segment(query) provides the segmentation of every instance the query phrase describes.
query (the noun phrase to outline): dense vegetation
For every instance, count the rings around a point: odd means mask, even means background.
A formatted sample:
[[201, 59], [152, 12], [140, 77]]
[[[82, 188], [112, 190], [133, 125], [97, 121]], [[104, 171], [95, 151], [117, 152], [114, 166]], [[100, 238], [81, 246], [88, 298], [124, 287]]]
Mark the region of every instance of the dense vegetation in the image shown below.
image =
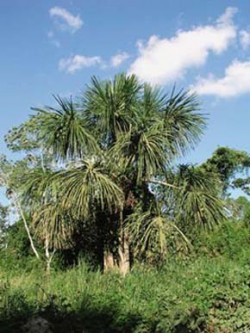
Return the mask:
[[34, 315], [48, 319], [54, 332], [165, 332], [223, 332], [227, 333], [242, 332], [248, 332], [250, 328], [250, 316], [249, 289], [250, 269], [249, 229], [241, 223], [237, 224], [230, 221], [216, 228], [210, 235], [203, 233], [194, 245], [193, 253], [186, 257], [172, 256], [160, 267], [156, 268], [148, 265], [135, 265], [130, 273], [124, 278], [119, 274], [110, 272], [103, 275], [100, 271], [93, 270], [89, 265], [81, 260], [75, 268], [64, 270], [54, 267], [49, 278], [42, 267], [34, 267], [34, 261], [23, 260], [19, 265], [9, 262], [1, 263], [1, 307], [0, 318], [1, 332], [20, 332], [20, 328]]
[[[249, 178], [244, 173], [250, 168], [250, 158], [247, 153], [224, 147], [218, 148], [210, 158], [201, 165], [178, 165], [178, 159], [195, 147], [206, 125], [206, 118], [199, 108], [196, 96], [184, 91], [167, 94], [160, 90], [139, 82], [136, 77], [119, 74], [111, 81], [100, 81], [94, 77], [83, 94], [74, 101], [55, 97], [57, 106], [34, 109], [34, 115], [18, 127], [12, 129], [5, 137], [8, 147], [22, 157], [13, 163], [2, 155], [0, 162], [0, 180], [10, 201], [10, 208], [0, 206], [1, 247], [0, 252], [0, 299], [1, 303], [0, 316], [2, 331], [17, 332], [35, 314], [49, 320], [55, 332], [159, 332], [246, 332], [250, 331], [249, 310], [249, 244], [250, 204], [246, 196], [234, 200], [229, 195], [231, 188], [239, 188], [249, 194]], [[7, 215], [11, 208], [16, 214], [9, 225]]]

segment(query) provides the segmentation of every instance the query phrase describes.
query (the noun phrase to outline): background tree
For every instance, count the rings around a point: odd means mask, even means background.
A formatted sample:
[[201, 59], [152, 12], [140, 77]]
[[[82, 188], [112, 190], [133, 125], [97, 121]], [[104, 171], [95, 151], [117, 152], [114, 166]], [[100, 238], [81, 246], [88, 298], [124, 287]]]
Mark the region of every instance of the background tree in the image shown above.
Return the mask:
[[24, 209], [22, 205], [22, 201], [19, 194], [18, 195], [19, 190], [21, 173], [26, 169], [23, 168], [27, 166], [28, 159], [23, 160], [14, 164], [7, 160], [5, 156], [2, 155], [0, 158], [0, 185], [6, 189], [6, 194], [8, 198], [11, 202], [16, 212], [22, 220], [33, 252], [38, 259], [40, 258], [39, 254], [36, 248], [30, 228]]
[[241, 178], [239, 176], [240, 174], [247, 173], [250, 167], [250, 156], [246, 152], [233, 149], [226, 147], [220, 147], [216, 149], [211, 158], [209, 158], [206, 162], [201, 165], [203, 169], [210, 174], [214, 174], [218, 176], [221, 182], [222, 186], [222, 190], [225, 195], [228, 190], [234, 188], [240, 188], [243, 190], [248, 191], [249, 177]]
[[8, 220], [8, 207], [1, 204], [0, 205], [0, 248], [5, 248], [7, 243], [6, 236], [7, 238]]

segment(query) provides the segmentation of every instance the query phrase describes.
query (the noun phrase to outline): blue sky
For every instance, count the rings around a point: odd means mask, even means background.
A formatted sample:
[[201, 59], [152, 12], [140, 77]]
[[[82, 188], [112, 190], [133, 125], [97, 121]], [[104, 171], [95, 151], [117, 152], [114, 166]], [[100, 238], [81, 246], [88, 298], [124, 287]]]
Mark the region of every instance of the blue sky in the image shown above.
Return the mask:
[[185, 0], [85, 0], [60, 1], [46, 0], [39, 1], [29, 0], [0, 0], [0, 38], [1, 42], [0, 63], [0, 92], [1, 100], [0, 147], [1, 153], [8, 153], [4, 143], [3, 137], [10, 128], [26, 120], [30, 112], [30, 106], [53, 105], [52, 93], [63, 96], [76, 95], [83, 90], [93, 74], [101, 78], [111, 78], [116, 73], [123, 71], [136, 74], [143, 80], [162, 85], [166, 91], [170, 91], [174, 83], [179, 88], [189, 88], [197, 92], [204, 112], [209, 114], [208, 128], [196, 150], [187, 157], [190, 162], [198, 163], [206, 159], [219, 146], [228, 146], [250, 152], [249, 126], [250, 122], [250, 2], [245, 0], [231, 1]]

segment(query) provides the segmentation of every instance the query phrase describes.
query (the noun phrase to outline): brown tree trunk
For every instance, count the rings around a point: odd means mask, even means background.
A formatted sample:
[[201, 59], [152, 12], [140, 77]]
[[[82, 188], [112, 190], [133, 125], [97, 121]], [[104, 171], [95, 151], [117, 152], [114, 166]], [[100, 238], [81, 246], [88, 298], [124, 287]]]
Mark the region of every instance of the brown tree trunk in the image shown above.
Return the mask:
[[119, 247], [118, 251], [119, 257], [119, 271], [124, 277], [130, 270], [130, 258], [129, 243], [127, 234], [122, 230], [121, 234]]
[[118, 248], [116, 248], [115, 253], [109, 249], [115, 248], [116, 241], [114, 244], [111, 238], [111, 244], [106, 244], [106, 249], [104, 246], [103, 264], [103, 268], [104, 272], [111, 271], [115, 271], [119, 272], [124, 277], [130, 270], [130, 252], [128, 236], [124, 230], [123, 219], [123, 212], [120, 212], [120, 215], [118, 221], [116, 220], [119, 224], [119, 228], [115, 229], [115, 232], [118, 232], [117, 239], [115, 240], [119, 242]]
[[114, 269], [115, 265], [114, 255], [110, 251], [106, 250], [104, 252], [103, 262], [103, 266], [104, 272], [110, 271]]

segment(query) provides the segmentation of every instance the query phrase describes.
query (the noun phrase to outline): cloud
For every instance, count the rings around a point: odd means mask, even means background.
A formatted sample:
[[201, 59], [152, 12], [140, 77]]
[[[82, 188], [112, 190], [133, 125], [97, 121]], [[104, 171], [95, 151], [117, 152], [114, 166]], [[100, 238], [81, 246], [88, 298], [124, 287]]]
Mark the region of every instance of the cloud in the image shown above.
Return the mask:
[[[64, 58], [59, 61], [59, 70], [72, 74], [87, 67], [98, 66], [99, 66], [99, 68], [103, 70], [115, 67], [115, 68], [119, 66], [130, 57], [128, 53], [124, 52], [121, 52], [111, 57], [110, 62], [104, 60], [102, 57], [98, 56], [93, 56], [89, 57], [82, 55], [78, 55], [80, 54], [73, 55], [67, 58]], [[51, 33], [49, 33], [49, 38], [53, 38], [53, 34], [51, 37]]]
[[65, 9], [61, 7], [54, 7], [49, 10], [49, 13], [51, 17], [56, 19], [56, 23], [57, 23], [60, 29], [64, 30], [68, 30], [72, 32], [72, 33], [78, 30], [82, 27], [83, 23], [79, 15], [75, 16]]
[[87, 57], [83, 55], [75, 55], [68, 58], [61, 59], [59, 62], [59, 70], [72, 74], [86, 67], [90, 67], [98, 65], [102, 65], [102, 60], [100, 56]]
[[245, 30], [241, 30], [239, 33], [240, 43], [243, 49], [246, 50], [250, 45], [250, 32]]
[[125, 52], [121, 52], [117, 54], [112, 57], [111, 58], [111, 66], [114, 67], [118, 67], [129, 58], [129, 54]]
[[146, 44], [140, 41], [137, 44], [139, 54], [137, 58], [131, 65], [129, 69], [129, 73], [135, 73], [143, 80], [151, 82], [153, 84], [163, 84], [182, 77], [189, 68], [198, 67], [204, 65], [210, 53], [220, 54], [227, 49], [230, 44], [236, 37], [237, 30], [232, 20], [238, 9], [229, 6], [223, 14], [213, 25], [198, 26], [186, 31], [178, 31], [174, 37], [162, 39], [155, 35], [151, 36]]
[[226, 68], [224, 77], [220, 78], [216, 78], [211, 73], [208, 78], [202, 78], [198, 79], [197, 83], [191, 88], [191, 90], [201, 95], [212, 95], [224, 98], [232, 97], [248, 93], [250, 93], [250, 61], [242, 62], [234, 60], [231, 65]]

